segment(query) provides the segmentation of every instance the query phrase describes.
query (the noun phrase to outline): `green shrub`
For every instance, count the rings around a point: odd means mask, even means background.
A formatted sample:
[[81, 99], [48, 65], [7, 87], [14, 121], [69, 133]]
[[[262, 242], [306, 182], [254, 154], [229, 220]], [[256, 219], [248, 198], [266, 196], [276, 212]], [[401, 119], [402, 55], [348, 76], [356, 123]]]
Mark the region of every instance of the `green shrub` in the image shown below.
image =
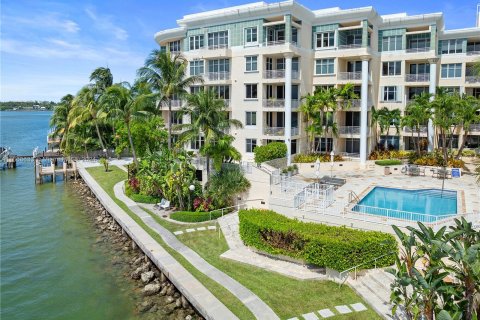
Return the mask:
[[171, 214], [170, 213], [170, 218], [177, 221], [193, 223], [194, 222], [202, 222], [216, 219], [220, 217], [221, 217], [221, 211], [213, 211], [212, 213], [206, 212], [200, 212], [182, 211], [178, 211]]
[[240, 227], [240, 236], [245, 244], [271, 254], [280, 254], [303, 260], [308, 263], [323, 267], [327, 267], [339, 271], [343, 271], [356, 265], [367, 263], [362, 268], [373, 268], [375, 264], [372, 260], [384, 254], [388, 255], [376, 261], [376, 267], [383, 267], [391, 265], [396, 261], [394, 255], [389, 253], [398, 252], [397, 243], [392, 235], [374, 231], [363, 231], [341, 227], [336, 227], [313, 223], [307, 223], [294, 220], [268, 210], [251, 209], [239, 211]]
[[[314, 153], [312, 154], [298, 154], [294, 156], [293, 161], [293, 162], [298, 163], [312, 163], [316, 161], [318, 158], [322, 162], [330, 162], [330, 154], [326, 153]], [[342, 156], [340, 155], [334, 155], [334, 160], [335, 162], [344, 160]]]
[[131, 199], [136, 202], [143, 203], [148, 203], [152, 204], [160, 202], [160, 198], [152, 196], [143, 194], [141, 193], [136, 193], [131, 186], [128, 181], [126, 181], [125, 186], [125, 194]]
[[255, 160], [256, 164], [271, 160], [286, 157], [287, 147], [285, 143], [281, 142], [272, 142], [268, 144], [263, 146], [257, 146], [254, 150], [254, 154]]
[[397, 165], [401, 165], [402, 163], [402, 161], [397, 159], [386, 159], [384, 160], [379, 160], [375, 161], [376, 166], [377, 165], [384, 166]]
[[400, 150], [375, 150], [371, 152], [369, 156], [369, 160], [376, 160], [395, 159], [407, 159], [411, 156], [416, 154], [415, 153], [410, 151]]

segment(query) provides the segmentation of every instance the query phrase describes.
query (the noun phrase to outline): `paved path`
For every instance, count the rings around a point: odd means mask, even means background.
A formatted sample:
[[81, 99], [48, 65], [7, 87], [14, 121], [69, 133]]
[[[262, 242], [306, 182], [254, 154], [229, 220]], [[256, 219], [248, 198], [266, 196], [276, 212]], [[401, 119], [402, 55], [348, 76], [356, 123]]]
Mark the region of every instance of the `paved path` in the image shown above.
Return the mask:
[[230, 249], [221, 255], [222, 257], [248, 264], [281, 274], [287, 276], [303, 280], [315, 279], [328, 280], [327, 276], [314, 271], [310, 270], [304, 266], [295, 263], [274, 259], [254, 252], [244, 245], [239, 236], [239, 220], [238, 213], [232, 213], [218, 219], [219, 224], [221, 228]]
[[192, 275], [177, 261], [156, 241], [126, 213], [123, 209], [119, 207], [85, 169], [81, 163], [79, 166], [79, 174], [90, 188], [97, 198], [116, 221], [152, 261], [169, 279], [175, 286], [198, 311], [207, 319], [239, 319], [222, 303], [199, 281]]
[[254, 315], [258, 319], [266, 320], [279, 318], [270, 307], [251, 291], [229, 276], [218, 269], [211, 265], [191, 249], [178, 240], [171, 232], [159, 224], [147, 213], [132, 200], [125, 195], [123, 188], [124, 182], [119, 182], [114, 187], [115, 196], [126, 204], [130, 210], [140, 217], [150, 228], [156, 231], [169, 246], [178, 252], [200, 271], [213, 280], [227, 289], [241, 301]]

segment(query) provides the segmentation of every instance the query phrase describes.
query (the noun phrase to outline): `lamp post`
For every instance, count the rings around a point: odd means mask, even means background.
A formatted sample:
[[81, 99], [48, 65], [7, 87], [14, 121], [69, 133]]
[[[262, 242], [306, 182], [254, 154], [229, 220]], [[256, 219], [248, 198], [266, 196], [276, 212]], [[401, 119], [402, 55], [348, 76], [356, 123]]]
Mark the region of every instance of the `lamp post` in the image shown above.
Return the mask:
[[189, 204], [190, 208], [194, 209], [193, 208], [192, 199], [191, 200], [191, 195], [195, 189], [195, 187], [192, 183], [189, 187]]
[[320, 161], [318, 157], [315, 163], [315, 174], [317, 178], [318, 183], [319, 182], [320, 172]]
[[333, 177], [333, 173], [334, 159], [334, 151], [332, 150], [330, 154], [331, 168], [331, 177]]
[[103, 148], [103, 154], [104, 152], [105, 159], [108, 159], [107, 151], [106, 147], [104, 150]]

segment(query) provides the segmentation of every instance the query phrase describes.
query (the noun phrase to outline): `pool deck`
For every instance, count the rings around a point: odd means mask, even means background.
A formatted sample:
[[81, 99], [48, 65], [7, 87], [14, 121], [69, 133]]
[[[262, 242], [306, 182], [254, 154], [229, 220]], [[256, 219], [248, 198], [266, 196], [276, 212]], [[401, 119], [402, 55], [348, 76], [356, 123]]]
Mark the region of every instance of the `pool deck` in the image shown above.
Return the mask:
[[[404, 189], [442, 189], [442, 179], [432, 178], [428, 167], [426, 171], [426, 176], [409, 176], [401, 174], [399, 168], [389, 175], [383, 175], [383, 169], [376, 166], [369, 166], [364, 169], [354, 170], [325, 170], [320, 176], [326, 175], [346, 179], [346, 184], [335, 190], [335, 201], [333, 205], [322, 211], [313, 212], [280, 205], [274, 201], [270, 201], [270, 208], [289, 216], [308, 221], [326, 223], [336, 225], [346, 225], [354, 228], [392, 232], [391, 224], [396, 224], [402, 227], [413, 224], [400, 220], [394, 223], [387, 222], [379, 217], [378, 221], [366, 221], [345, 209], [348, 203], [349, 195], [352, 191], [361, 199], [373, 188], [377, 186]], [[444, 190], [453, 190], [458, 192], [457, 204], [459, 213], [469, 213], [470, 219], [473, 213], [474, 224], [478, 225], [480, 221], [480, 189], [473, 175], [463, 175], [459, 178], [448, 179], [444, 180]], [[292, 177], [292, 181], [296, 181], [305, 184], [316, 180], [315, 171], [306, 169], [301, 171], [299, 175]], [[281, 197], [274, 192], [271, 197]]]

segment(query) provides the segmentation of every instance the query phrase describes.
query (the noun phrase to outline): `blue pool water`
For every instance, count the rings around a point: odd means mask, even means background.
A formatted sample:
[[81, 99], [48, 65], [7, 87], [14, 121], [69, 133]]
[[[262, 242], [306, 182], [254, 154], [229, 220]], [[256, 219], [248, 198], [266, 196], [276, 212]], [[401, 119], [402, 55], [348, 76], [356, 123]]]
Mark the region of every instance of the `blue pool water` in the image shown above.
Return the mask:
[[402, 219], [426, 222], [435, 222], [443, 216], [450, 216], [457, 213], [457, 192], [449, 190], [429, 189], [408, 190], [380, 187], [375, 187], [356, 205], [353, 207], [353, 211]]

